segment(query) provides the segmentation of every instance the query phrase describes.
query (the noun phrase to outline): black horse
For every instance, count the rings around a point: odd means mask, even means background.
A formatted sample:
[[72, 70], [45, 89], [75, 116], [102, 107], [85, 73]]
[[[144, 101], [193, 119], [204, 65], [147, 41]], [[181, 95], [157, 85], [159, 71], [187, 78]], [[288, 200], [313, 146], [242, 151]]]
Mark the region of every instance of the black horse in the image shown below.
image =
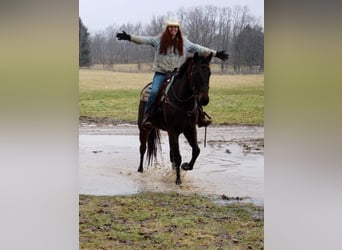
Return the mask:
[[167, 131], [169, 139], [170, 151], [170, 160], [173, 166], [176, 170], [176, 184], [181, 185], [180, 168], [182, 159], [179, 150], [179, 136], [182, 132], [192, 148], [192, 157], [189, 163], [182, 163], [182, 170], [192, 170], [195, 162], [200, 152], [197, 140], [197, 131], [196, 127], [198, 116], [198, 105], [206, 106], [209, 102], [209, 79], [211, 74], [209, 65], [212, 57], [212, 53], [207, 57], [200, 57], [196, 52], [193, 57], [188, 58], [181, 67], [171, 83], [162, 90], [162, 97], [158, 96], [156, 101], [154, 114], [151, 119], [152, 127], [142, 127], [142, 121], [144, 113], [145, 101], [141, 100], [139, 106], [138, 121], [140, 144], [140, 164], [137, 172], [143, 172], [143, 162], [147, 143], [147, 154], [148, 164], [151, 164], [157, 153], [157, 148], [160, 147], [160, 129]]

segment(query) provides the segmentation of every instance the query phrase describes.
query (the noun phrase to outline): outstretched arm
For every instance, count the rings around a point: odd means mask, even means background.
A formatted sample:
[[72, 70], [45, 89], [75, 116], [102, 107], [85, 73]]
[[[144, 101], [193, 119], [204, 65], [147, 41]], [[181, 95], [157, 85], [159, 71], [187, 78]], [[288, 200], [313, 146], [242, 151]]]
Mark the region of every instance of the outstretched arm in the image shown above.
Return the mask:
[[216, 51], [205, 47], [197, 44], [192, 43], [192, 42], [187, 39], [185, 39], [185, 46], [187, 51], [191, 53], [193, 53], [197, 52], [202, 55], [207, 55], [211, 53], [216, 57], [222, 59], [220, 60], [226, 61], [229, 57], [229, 56], [224, 50], [222, 51]]
[[208, 56], [212, 52], [214, 56], [216, 53], [216, 51], [205, 47], [198, 44], [193, 43], [187, 39], [185, 37], [184, 42], [186, 51], [192, 53], [198, 52], [200, 54], [198, 55]]
[[130, 41], [137, 44], [141, 44], [150, 45], [153, 47], [157, 47], [158, 44], [160, 40], [160, 37], [156, 36], [157, 37], [141, 36], [130, 35], [123, 31], [121, 32], [123, 33], [117, 33], [116, 36], [118, 39], [119, 40], [125, 40]]

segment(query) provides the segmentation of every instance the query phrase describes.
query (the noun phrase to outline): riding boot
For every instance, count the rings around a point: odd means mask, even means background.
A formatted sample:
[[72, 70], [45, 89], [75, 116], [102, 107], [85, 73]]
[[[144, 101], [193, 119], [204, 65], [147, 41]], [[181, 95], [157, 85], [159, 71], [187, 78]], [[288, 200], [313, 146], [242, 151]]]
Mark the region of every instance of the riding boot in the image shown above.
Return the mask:
[[[212, 123], [211, 118], [206, 113], [205, 111], [204, 113], [202, 106], [199, 106], [198, 111], [199, 112], [198, 119], [198, 123], [197, 121], [198, 127], [204, 127], [202, 126], [206, 127]], [[208, 118], [210, 119], [206, 119], [206, 115]]]

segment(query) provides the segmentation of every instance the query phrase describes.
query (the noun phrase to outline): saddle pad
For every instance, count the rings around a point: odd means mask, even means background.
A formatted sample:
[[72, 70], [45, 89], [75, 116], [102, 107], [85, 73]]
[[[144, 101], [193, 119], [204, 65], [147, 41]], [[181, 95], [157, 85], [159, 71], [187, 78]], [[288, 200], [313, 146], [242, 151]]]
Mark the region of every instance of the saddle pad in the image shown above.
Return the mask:
[[[142, 89], [140, 97], [140, 100], [144, 102], [148, 102], [147, 101], [150, 95], [152, 87], [152, 82], [148, 84]], [[164, 88], [166, 84], [166, 88], [165, 93], [168, 93], [168, 91], [170, 87], [174, 80], [175, 76], [175, 74], [170, 77], [172, 78], [168, 78], [164, 84]], [[161, 90], [163, 88], [162, 86]], [[163, 98], [164, 97], [160, 98], [163, 99]]]
[[147, 101], [151, 92], [152, 87], [152, 83], [149, 83], [149, 84], [145, 86], [141, 92], [140, 100], [144, 102], [148, 102]]

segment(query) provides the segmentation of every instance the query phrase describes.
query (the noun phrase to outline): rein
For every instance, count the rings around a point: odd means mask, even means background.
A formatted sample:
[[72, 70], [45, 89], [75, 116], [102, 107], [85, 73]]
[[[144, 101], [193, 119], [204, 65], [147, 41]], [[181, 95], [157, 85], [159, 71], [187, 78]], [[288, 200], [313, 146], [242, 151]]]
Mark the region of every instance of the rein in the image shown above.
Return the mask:
[[[174, 109], [175, 109], [185, 114], [189, 117], [195, 112], [197, 111], [198, 105], [196, 98], [197, 92], [195, 88], [195, 86], [193, 78], [194, 73], [202, 67], [209, 67], [209, 65], [207, 64], [192, 64], [188, 69], [186, 78], [189, 85], [191, 86], [193, 94], [183, 99], [178, 96], [175, 91], [174, 86], [175, 79], [172, 79], [172, 81], [170, 81], [169, 86], [166, 87], [166, 91], [164, 93], [164, 102]], [[170, 88], [171, 88], [173, 96], [178, 103], [182, 104], [192, 100], [194, 100], [194, 104], [192, 109], [190, 110], [184, 110], [184, 108], [169, 100], [168, 92]]]
[[164, 102], [173, 108], [184, 113], [188, 116], [190, 116], [197, 110], [198, 106], [197, 102], [195, 98], [195, 95], [193, 94], [185, 99], [180, 99], [176, 94], [173, 87], [173, 82], [168, 83], [171, 85], [172, 93], [178, 103], [184, 103], [191, 100], [194, 100], [194, 106], [192, 110], [187, 111], [182, 108], [178, 105], [170, 101], [168, 96], [167, 93], [169, 89], [168, 87], [167, 90], [164, 94]]
[[193, 99], [195, 95], [193, 94], [185, 99], [180, 99], [176, 94], [174, 90], [173, 84], [171, 82], [171, 87], [173, 95], [178, 102], [183, 103], [188, 101], [192, 99], [192, 97]]
[[[189, 110], [187, 111], [182, 108], [178, 105], [170, 101], [168, 96], [167, 93], [168, 91], [164, 93], [165, 101], [165, 103], [172, 107], [173, 108], [184, 113], [188, 116], [191, 116], [197, 110], [198, 106], [195, 96], [196, 92], [197, 91], [193, 90], [194, 93], [190, 96], [183, 99], [179, 98], [175, 92], [173, 82], [174, 84], [174, 78], [172, 82], [171, 80], [170, 82], [172, 93], [175, 98], [177, 102], [181, 103], [185, 103], [189, 101], [194, 100], [194, 106], [192, 110]], [[192, 82], [192, 77], [193, 71], [191, 71], [190, 74], [190, 78], [191, 79], [187, 80]], [[169, 90], [169, 88], [166, 89]]]
[[168, 105], [172, 107], [175, 109], [184, 113], [188, 116], [190, 116], [196, 111], [198, 106], [197, 101], [195, 101], [195, 104], [192, 110], [190, 111], [186, 111], [178, 106], [172, 102], [167, 98], [165, 101], [166, 104], [170, 104]]

